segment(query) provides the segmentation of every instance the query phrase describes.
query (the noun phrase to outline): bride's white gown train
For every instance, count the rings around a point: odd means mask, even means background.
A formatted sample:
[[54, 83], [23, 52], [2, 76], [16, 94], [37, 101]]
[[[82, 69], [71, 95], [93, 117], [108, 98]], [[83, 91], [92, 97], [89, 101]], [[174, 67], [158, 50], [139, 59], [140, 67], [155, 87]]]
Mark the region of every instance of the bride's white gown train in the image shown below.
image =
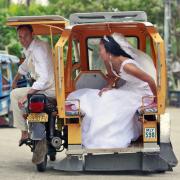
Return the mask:
[[131, 59], [127, 59], [122, 63], [119, 74], [126, 82], [124, 85], [117, 89], [113, 89], [103, 93], [101, 97], [98, 94], [100, 90], [94, 89], [80, 89], [70, 93], [67, 99], [80, 99], [80, 109], [85, 115], [83, 119], [82, 126], [82, 143], [85, 148], [121, 148], [128, 147], [132, 140], [136, 140], [140, 135], [142, 130], [141, 127], [141, 123], [137, 120], [136, 115], [136, 111], [142, 104], [142, 97], [148, 95], [153, 95], [147, 83], [144, 82], [137, 78], [126, 73], [123, 68], [125, 64], [130, 63], [134, 64], [140, 68], [141, 68], [138, 63]]

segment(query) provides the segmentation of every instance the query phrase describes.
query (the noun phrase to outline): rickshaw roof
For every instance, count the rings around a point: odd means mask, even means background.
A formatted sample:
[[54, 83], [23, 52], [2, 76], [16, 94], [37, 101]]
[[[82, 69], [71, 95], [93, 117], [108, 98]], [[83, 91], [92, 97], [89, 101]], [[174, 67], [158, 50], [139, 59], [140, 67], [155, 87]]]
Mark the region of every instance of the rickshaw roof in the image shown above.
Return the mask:
[[68, 23], [69, 23], [68, 20], [61, 16], [55, 15], [49, 15], [47, 16], [20, 16], [12, 17], [8, 18], [7, 23], [8, 26], [18, 27], [20, 25], [31, 25], [33, 29], [34, 34], [37, 35], [49, 35], [50, 33], [50, 29], [51, 27], [52, 34], [60, 34]]
[[119, 30], [125, 31], [127, 34], [135, 34], [140, 31], [140, 29], [144, 31], [146, 28], [150, 27], [154, 29], [154, 30], [156, 29], [153, 25], [152, 23], [148, 22], [106, 22], [102, 23], [89, 23], [79, 24], [68, 26], [67, 25], [66, 29], [71, 29], [73, 31], [84, 32], [82, 31], [88, 32], [93, 35], [94, 34], [98, 35], [99, 34], [104, 33], [104, 31], [108, 30], [110, 33], [114, 28], [114, 31]]
[[117, 12], [101, 12], [83, 13], [75, 13], [70, 15], [70, 23], [71, 25], [76, 24], [93, 23], [113, 22], [120, 22], [135, 21], [139, 21], [146, 22], [147, 20], [147, 14], [143, 11], [119, 11]]
[[6, 54], [0, 54], [0, 64], [3, 63], [19, 63], [20, 60], [19, 59], [17, 56]]
[[132, 30], [135, 32], [140, 29], [143, 28], [143, 29], [147, 27], [153, 27], [153, 23], [147, 22], [147, 16], [145, 12], [143, 11], [121, 11], [119, 12], [103, 12], [83, 13], [79, 13], [71, 14], [70, 19], [70, 23], [71, 25], [66, 27], [66, 29], [73, 29], [73, 31], [95, 30], [100, 32], [105, 30], [108, 29], [111, 31], [111, 28], [119, 28]]

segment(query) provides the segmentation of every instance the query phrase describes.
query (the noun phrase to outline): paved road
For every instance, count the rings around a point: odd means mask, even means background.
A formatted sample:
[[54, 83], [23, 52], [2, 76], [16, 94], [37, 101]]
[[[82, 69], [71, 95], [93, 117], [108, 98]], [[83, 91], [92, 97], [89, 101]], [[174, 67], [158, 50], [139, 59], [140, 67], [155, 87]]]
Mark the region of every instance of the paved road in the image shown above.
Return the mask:
[[[22, 180], [20, 179], [27, 180], [58, 180], [56, 179], [65, 180], [71, 180], [69, 179], [78, 180], [84, 179], [91, 180], [112, 180], [116, 179], [121, 180], [127, 179], [125, 180], [147, 180], [151, 179], [164, 180], [171, 180], [180, 179], [180, 164], [176, 167], [175, 167], [173, 172], [168, 172], [160, 174], [152, 174], [130, 173], [83, 173], [55, 171], [49, 167], [47, 171], [43, 173], [38, 173], [34, 167], [31, 162], [31, 157], [32, 155], [28, 148], [24, 147], [19, 148], [17, 145], [17, 141], [20, 135], [19, 131], [17, 129], [1, 128], [0, 131], [0, 180]], [[180, 159], [180, 109], [174, 108], [169, 108], [168, 111], [170, 112], [172, 120], [172, 131], [171, 138], [177, 158]], [[57, 158], [61, 159], [63, 155], [61, 155]]]

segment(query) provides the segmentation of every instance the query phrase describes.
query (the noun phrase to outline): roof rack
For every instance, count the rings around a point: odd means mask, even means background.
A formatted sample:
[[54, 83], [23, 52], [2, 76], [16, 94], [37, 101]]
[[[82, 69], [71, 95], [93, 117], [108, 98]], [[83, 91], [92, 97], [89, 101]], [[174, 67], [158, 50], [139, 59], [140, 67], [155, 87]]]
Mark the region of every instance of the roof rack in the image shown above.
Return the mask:
[[63, 17], [58, 15], [45, 15], [43, 16], [17, 16], [8, 18], [8, 22], [14, 22], [21, 21], [19, 22], [24, 21], [65, 21], [66, 19], [66, 21], [68, 20]]
[[124, 11], [120, 12], [102, 12], [84, 13], [77, 13], [71, 14], [69, 20], [70, 18], [70, 23], [71, 25], [75, 24], [92, 23], [109, 22], [116, 22], [133, 21], [147, 21], [147, 16], [145, 12], [143, 11]]

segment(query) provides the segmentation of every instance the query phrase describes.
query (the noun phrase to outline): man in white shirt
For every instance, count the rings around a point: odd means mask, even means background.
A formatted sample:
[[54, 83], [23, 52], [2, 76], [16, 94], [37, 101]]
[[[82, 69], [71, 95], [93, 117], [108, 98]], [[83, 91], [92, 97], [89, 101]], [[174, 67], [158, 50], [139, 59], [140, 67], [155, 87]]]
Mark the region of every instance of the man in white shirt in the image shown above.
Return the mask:
[[[13, 81], [12, 88], [14, 89], [11, 93], [11, 104], [13, 112], [14, 121], [14, 125], [21, 130], [21, 137], [20, 142], [21, 142], [29, 137], [27, 123], [23, 116], [22, 108], [24, 107], [24, 104], [27, 100], [27, 94], [42, 93], [50, 97], [55, 97], [54, 71], [53, 68], [52, 56], [50, 48], [47, 43], [40, 40], [34, 39], [32, 26], [30, 25], [20, 25], [17, 29], [19, 40], [21, 44], [24, 48], [25, 60], [19, 67], [18, 71]], [[35, 81], [32, 86], [33, 87], [16, 88], [17, 84], [17, 82], [21, 77], [23, 75], [27, 75], [25, 74], [30, 73], [32, 77]]]
[[171, 67], [174, 79], [176, 87], [177, 89], [178, 87], [178, 82], [180, 79], [180, 62], [178, 60], [174, 59], [173, 63], [172, 61], [172, 66]]

